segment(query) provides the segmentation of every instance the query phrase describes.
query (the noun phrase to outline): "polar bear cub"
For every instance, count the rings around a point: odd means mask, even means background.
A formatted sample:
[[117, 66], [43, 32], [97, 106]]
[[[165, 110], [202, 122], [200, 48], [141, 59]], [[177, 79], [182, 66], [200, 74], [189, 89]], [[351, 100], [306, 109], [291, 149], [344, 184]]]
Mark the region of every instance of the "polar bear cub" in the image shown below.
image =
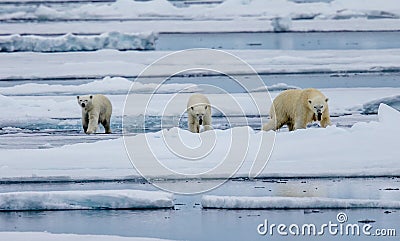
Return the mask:
[[78, 103], [82, 109], [82, 125], [85, 133], [88, 134], [96, 133], [97, 128], [99, 123], [103, 125], [105, 129], [105, 133], [111, 133], [110, 122], [112, 111], [112, 106], [110, 100], [106, 96], [99, 94], [94, 95], [86, 96], [77, 96]]
[[272, 130], [277, 130], [286, 124], [290, 131], [298, 129], [305, 129], [308, 123], [315, 121], [319, 121], [322, 127], [326, 127], [331, 124], [328, 106], [328, 98], [326, 97], [317, 89], [309, 88], [310, 89], [298, 90], [286, 90], [279, 94], [274, 100], [270, 110], [271, 120], [261, 128], [265, 131]]
[[206, 130], [211, 130], [212, 128], [211, 110], [211, 106], [210, 102], [206, 96], [201, 94], [193, 94], [189, 99], [187, 104], [188, 122], [188, 126], [190, 131], [194, 133], [199, 133], [200, 131], [200, 126], [203, 125], [205, 131]]

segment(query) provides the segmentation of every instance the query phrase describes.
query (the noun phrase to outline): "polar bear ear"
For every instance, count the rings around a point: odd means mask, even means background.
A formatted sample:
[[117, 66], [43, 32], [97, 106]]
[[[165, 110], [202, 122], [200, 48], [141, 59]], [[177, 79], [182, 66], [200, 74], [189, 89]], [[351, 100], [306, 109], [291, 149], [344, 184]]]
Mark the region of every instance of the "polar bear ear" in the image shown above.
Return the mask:
[[81, 96], [77, 96], [78, 101], [80, 97]]
[[90, 99], [94, 98], [92, 97], [94, 96], [90, 95]]
[[308, 100], [308, 101], [311, 105], [312, 101], [309, 99]]
[[328, 102], [329, 98], [326, 98], [325, 101]]

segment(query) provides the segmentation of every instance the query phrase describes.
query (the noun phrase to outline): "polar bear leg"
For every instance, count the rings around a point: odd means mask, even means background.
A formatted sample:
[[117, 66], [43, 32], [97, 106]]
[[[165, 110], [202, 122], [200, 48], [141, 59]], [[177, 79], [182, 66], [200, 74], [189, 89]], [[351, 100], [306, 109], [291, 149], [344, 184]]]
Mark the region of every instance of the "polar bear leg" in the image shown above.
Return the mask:
[[196, 126], [195, 122], [194, 117], [190, 116], [188, 118], [188, 125], [189, 131], [191, 131], [193, 133], [198, 133], [198, 128], [199, 130], [198, 123]]
[[110, 126], [110, 122], [111, 116], [106, 116], [101, 122], [101, 123], [103, 126], [105, 130], [105, 133], [108, 134], [112, 133], [111, 130]]
[[289, 131], [291, 131], [296, 130], [294, 128], [295, 124], [293, 122], [289, 121], [287, 124]]
[[262, 129], [263, 131], [267, 131], [271, 130], [275, 131], [281, 128], [282, 128], [282, 126], [286, 124], [286, 120], [282, 120], [270, 119], [271, 120], [267, 123], [263, 125]]
[[110, 134], [111, 133], [110, 122], [106, 119], [101, 122], [101, 123], [103, 126], [105, 130], [106, 135], [107, 134]]
[[296, 118], [296, 119], [293, 130], [300, 129], [306, 129], [307, 125], [307, 122], [305, 121], [304, 120], [301, 116], [300, 118]]
[[203, 122], [204, 130], [204, 131], [213, 130], [211, 116], [204, 116]]
[[262, 129], [263, 131], [276, 130], [275, 126], [275, 122], [274, 120], [270, 120], [269, 122], [263, 125]]
[[198, 124], [194, 123], [189, 123], [189, 130], [194, 133], [199, 133], [200, 129], [199, 127], [200, 127]]
[[329, 125], [331, 125], [330, 118], [328, 115], [325, 117], [324, 116], [320, 122], [321, 126], [321, 127], [325, 128]]
[[89, 117], [87, 113], [82, 113], [82, 126], [85, 134], [87, 132], [89, 120]]
[[86, 133], [89, 134], [95, 133], [98, 127], [99, 120], [99, 116], [96, 114], [90, 114], [89, 117], [89, 122], [88, 129]]

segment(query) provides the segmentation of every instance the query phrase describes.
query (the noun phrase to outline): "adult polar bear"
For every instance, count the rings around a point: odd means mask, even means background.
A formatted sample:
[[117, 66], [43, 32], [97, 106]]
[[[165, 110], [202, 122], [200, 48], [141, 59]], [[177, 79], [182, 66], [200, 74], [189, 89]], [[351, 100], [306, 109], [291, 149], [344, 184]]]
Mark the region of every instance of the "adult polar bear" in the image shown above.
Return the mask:
[[321, 125], [324, 128], [331, 124], [330, 119], [328, 105], [328, 98], [323, 95], [320, 91], [312, 88], [301, 90], [286, 90], [279, 94], [274, 100], [270, 110], [271, 120], [261, 128], [265, 131], [277, 130], [286, 124], [290, 131], [298, 129], [305, 129], [308, 123], [319, 120]]
[[199, 133], [200, 131], [200, 126], [202, 125], [204, 126], [204, 130], [210, 130], [212, 129], [211, 110], [211, 106], [210, 102], [206, 96], [201, 94], [193, 94], [189, 99], [187, 104], [188, 122], [188, 126], [190, 131], [194, 133]]
[[111, 133], [110, 122], [112, 111], [112, 106], [110, 100], [106, 96], [99, 94], [95, 95], [85, 96], [77, 96], [78, 103], [82, 109], [82, 125], [85, 133], [88, 134], [96, 133], [97, 128], [99, 123], [100, 123], [104, 126], [106, 134]]

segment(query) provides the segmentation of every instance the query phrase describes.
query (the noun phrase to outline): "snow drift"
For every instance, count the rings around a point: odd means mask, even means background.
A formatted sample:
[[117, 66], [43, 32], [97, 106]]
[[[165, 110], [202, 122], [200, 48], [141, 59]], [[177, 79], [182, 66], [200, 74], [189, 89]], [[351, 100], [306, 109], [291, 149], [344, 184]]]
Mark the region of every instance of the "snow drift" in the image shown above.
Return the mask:
[[70, 33], [60, 36], [53, 37], [53, 36], [48, 37], [29, 35], [21, 35], [17, 34], [9, 36], [0, 36], [0, 52], [17, 52], [21, 51], [44, 52], [58, 52], [81, 51], [93, 51], [103, 49], [130, 50], [155, 50], [155, 42], [157, 38], [157, 35], [153, 33], [131, 33], [109, 32], [96, 35], [84, 36]]
[[[46, 54], [42, 53], [20, 52], [10, 54], [6, 53], [0, 54], [0, 79], [12, 80], [17, 79], [33, 80], [44, 78], [48, 79], [67, 78], [97, 78], [107, 76], [139, 76], [144, 69], [160, 58], [172, 53], [168, 51], [152, 51], [146, 52], [132, 51], [101, 50], [92, 52], [75, 52]], [[238, 57], [253, 67], [258, 74], [287, 74], [310, 73], [352, 73], [356, 72], [369, 73], [392, 71], [397, 73], [400, 69], [400, 49], [340, 50], [263, 50], [230, 50], [229, 53]], [[226, 75], [245, 74], [255, 74], [247, 66], [238, 64], [230, 60], [215, 62], [207, 59], [207, 63], [199, 62], [199, 64], [210, 64], [209, 68], [196, 70], [195, 75], [198, 76], [217, 73], [213, 70], [224, 70]], [[176, 74], [174, 70], [179, 66], [181, 70], [188, 70], [197, 60], [182, 59], [160, 65], [156, 72], [150, 73], [143, 77], [158, 77], [162, 76], [166, 78]]]
[[137, 94], [139, 93], [170, 94], [178, 92], [183, 93], [192, 93], [202, 91], [196, 84], [163, 84], [161, 85], [153, 83], [146, 83], [134, 82], [122, 77], [106, 77], [102, 79], [79, 85], [56, 85], [32, 83], [17, 85], [10, 87], [0, 87], [0, 94], [7, 96], [21, 96], [38, 95], [42, 96], [45, 95], [49, 96], [58, 95], [81, 95], [97, 93], [97, 94], [114, 95], [126, 95], [128, 92]]
[[170, 194], [162, 192], [135, 190], [85, 190], [83, 191], [60, 191], [38, 192], [20, 192], [0, 193], [0, 211], [21, 211], [44, 210], [77, 210], [100, 209], [144, 209], [167, 208], [173, 208], [173, 196]]
[[[268, 138], [269, 132], [257, 132], [246, 127], [241, 127], [225, 130], [216, 130], [214, 134], [218, 145], [212, 150], [212, 154], [198, 161], [189, 161], [178, 156], [167, 147], [163, 137], [169, 138], [173, 142], [181, 140], [193, 148], [203, 141], [213, 141], [211, 133], [194, 134], [182, 129], [175, 128], [154, 133], [141, 134], [125, 137], [130, 143], [134, 143], [139, 151], [132, 157], [143, 160], [153, 154], [145, 151], [150, 147], [162, 163], [178, 173], [203, 173], [200, 177], [205, 178], [216, 177], [223, 178], [231, 176], [231, 172], [221, 169], [211, 175], [207, 172], [221, 163], [227, 157], [227, 147], [232, 140], [244, 143], [236, 143], [248, 148], [246, 156], [236, 172], [235, 177], [247, 177], [255, 161], [254, 157], [258, 157], [261, 163], [268, 162], [260, 177], [355, 177], [378, 176], [400, 176], [400, 167], [398, 141], [400, 134], [400, 113], [392, 108], [382, 104], [378, 112], [378, 122], [362, 123], [356, 123], [352, 128], [343, 128], [332, 126], [325, 128], [313, 128], [288, 132], [277, 132], [273, 151], [269, 160], [268, 155], [264, 153], [267, 149], [258, 149], [262, 135]], [[123, 139], [100, 141], [93, 143], [84, 143], [48, 149], [24, 150], [0, 150], [0, 175], [2, 181], [57, 180], [115, 180], [141, 177], [139, 173], [133, 169], [130, 161], [127, 156]], [[154, 170], [154, 178], [166, 177], [171, 178], [179, 178], [168, 173], [158, 173]], [[152, 170], [152, 165], [143, 167]], [[249, 135], [243, 136], [243, 130]], [[82, 163], [82, 159], [89, 160]]]
[[299, 209], [316, 208], [321, 209], [328, 208], [330, 209], [335, 208], [340, 209], [347, 208], [387, 208], [400, 209], [400, 201], [371, 200], [367, 199], [340, 199], [332, 198], [310, 197], [256, 197], [234, 196], [218, 196], [204, 195], [202, 198], [202, 204], [203, 208], [233, 209]]
[[272, 0], [268, 1], [262, 0], [245, 1], [237, 0], [227, 0], [213, 6], [205, 5], [190, 6], [184, 9], [176, 7], [166, 0], [141, 1], [117, 0], [117, 2], [104, 4], [87, 4], [76, 8], [64, 9], [50, 6], [40, 5], [22, 8], [8, 8], [2, 11], [0, 18], [2, 20], [29, 19], [52, 20], [53, 19], [62, 20], [75, 19], [115, 19], [130, 18], [175, 19], [181, 17], [185, 17], [186, 19], [201, 20], [235, 18], [269, 18], [282, 17], [292, 19], [339, 19], [362, 18], [399, 18], [400, 13], [400, 9], [396, 0], [385, 0], [385, 4], [382, 4], [380, 0], [369, 0], [367, 3], [362, 0], [349, 1], [343, 0], [335, 0], [331, 2], [321, 2], [299, 3], [287, 0]]

